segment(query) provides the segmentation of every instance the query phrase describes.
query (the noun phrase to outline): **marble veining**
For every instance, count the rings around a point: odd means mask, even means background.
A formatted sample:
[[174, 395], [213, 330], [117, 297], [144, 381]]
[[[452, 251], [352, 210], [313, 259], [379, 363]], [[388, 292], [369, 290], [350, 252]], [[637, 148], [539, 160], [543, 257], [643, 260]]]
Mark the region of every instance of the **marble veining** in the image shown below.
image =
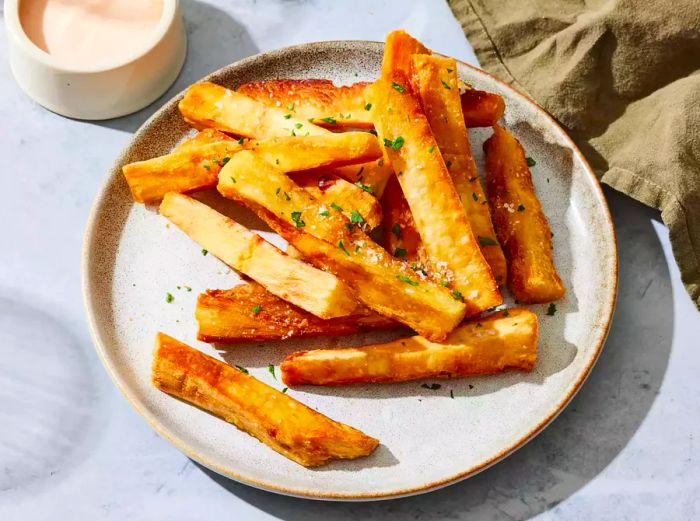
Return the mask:
[[697, 348], [700, 318], [683, 288], [671, 254], [667, 231], [659, 222], [658, 213], [606, 189], [617, 230], [620, 249], [620, 292], [611, 334], [597, 366], [575, 400], [547, 430], [507, 460], [464, 482], [424, 496], [365, 504], [333, 504], [276, 496], [218, 477], [187, 459], [146, 425], [114, 388], [102, 368], [89, 339], [81, 303], [79, 269], [82, 234], [88, 211], [105, 172], [135, 129], [166, 99], [206, 73], [247, 55], [295, 43], [333, 39], [381, 39], [391, 28], [404, 27], [435, 49], [475, 64], [474, 55], [443, 0], [333, 1], [182, 0], [190, 44], [188, 58], [179, 80], [162, 99], [135, 115], [100, 123], [75, 122], [47, 112], [24, 96], [11, 78], [4, 36], [0, 44], [0, 149], [5, 160], [3, 177], [8, 194], [0, 208], [2, 259], [0, 266], [0, 399], [0, 519], [29, 521], [51, 519], [184, 520], [223, 517], [245, 520], [442, 519], [690, 520], [700, 518], [700, 392], [697, 382], [700, 359]]

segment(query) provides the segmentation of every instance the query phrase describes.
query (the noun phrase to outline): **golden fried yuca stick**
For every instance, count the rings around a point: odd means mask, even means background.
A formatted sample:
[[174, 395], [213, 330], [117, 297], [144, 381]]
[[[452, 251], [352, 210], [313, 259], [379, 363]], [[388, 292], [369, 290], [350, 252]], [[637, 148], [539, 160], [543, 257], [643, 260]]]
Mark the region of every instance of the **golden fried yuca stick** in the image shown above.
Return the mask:
[[398, 74], [388, 78], [381, 78], [367, 90], [373, 106], [375, 124], [392, 163], [432, 266], [446, 282], [453, 284], [455, 297], [464, 300], [467, 305], [467, 316], [472, 316], [501, 303], [502, 299], [490, 268], [481, 253], [467, 216], [442, 157], [437, 149], [437, 144], [417, 98], [411, 91], [405, 76]]
[[160, 213], [176, 225], [197, 243], [231, 267], [245, 274], [265, 287], [272, 293], [322, 318], [330, 318], [351, 314], [358, 305], [350, 289], [336, 277], [288, 256], [256, 234], [202, 203], [184, 195], [170, 192], [166, 195], [160, 207]]
[[386, 38], [381, 71], [382, 78], [388, 77], [397, 72], [401, 73], [407, 76], [411, 73], [413, 54], [431, 54], [431, 51], [421, 43], [403, 30], [396, 30], [388, 34]]
[[410, 261], [425, 261], [425, 252], [411, 214], [410, 209], [401, 189], [397, 176], [392, 176], [389, 180], [381, 200], [383, 219], [383, 239], [382, 244], [384, 248], [395, 256]]
[[449, 58], [445, 58], [427, 55], [413, 54], [413, 84], [420, 98], [422, 106], [439, 149], [445, 161], [458, 194], [467, 213], [472, 230], [477, 239], [481, 250], [492, 271], [495, 280], [500, 284], [506, 284], [506, 261], [500, 244], [497, 242], [485, 193], [480, 182], [475, 162], [473, 158], [467, 130], [462, 116], [456, 60]]
[[301, 172], [293, 176], [294, 181], [322, 203], [328, 207], [341, 208], [341, 212], [350, 219], [354, 219], [366, 231], [373, 229], [381, 224], [382, 218], [382, 211], [380, 203], [369, 191], [336, 176], [323, 174], [317, 172]]
[[386, 343], [353, 348], [316, 350], [291, 354], [281, 364], [282, 379], [286, 385], [335, 385], [366, 382], [396, 382], [426, 378], [449, 378], [498, 373], [510, 369], [530, 371], [533, 367], [537, 357], [538, 324], [536, 315], [526, 309], [511, 309], [506, 312], [500, 312], [462, 324], [441, 343], [431, 342], [419, 336], [401, 339]]
[[399, 326], [396, 322], [360, 306], [351, 315], [327, 319], [321, 319], [275, 296], [255, 282], [235, 286], [229, 290], [210, 290], [199, 295], [195, 311], [195, 317], [198, 323], [198, 339], [207, 342], [235, 343], [253, 341], [280, 340], [284, 339], [347, 335], [367, 331], [387, 329]]
[[303, 80], [282, 79], [250, 82], [240, 86], [236, 91], [269, 106], [294, 111], [294, 116], [301, 119], [311, 119], [314, 124], [330, 128], [374, 128], [363, 93], [367, 82], [361, 82], [346, 86], [335, 86], [332, 81], [324, 79], [309, 79]]
[[[171, 152], [182, 152], [195, 149], [204, 145], [222, 141], [233, 142], [237, 140], [225, 133], [212, 129], [204, 129], [198, 132], [193, 136], [185, 140], [176, 146]], [[246, 141], [242, 140], [238, 144], [242, 145]]]
[[462, 112], [465, 124], [468, 128], [483, 127], [489, 127], [495, 125], [503, 115], [505, 110], [505, 103], [502, 97], [497, 94], [479, 90], [472, 89], [468, 89], [461, 94], [461, 102]]
[[[135, 200], [139, 202], [157, 202], [169, 191], [184, 193], [215, 187], [220, 167], [235, 153], [245, 148], [254, 149], [268, 161], [273, 162], [286, 172], [332, 167], [367, 161], [381, 157], [383, 151], [374, 135], [362, 132], [351, 132], [298, 137], [283, 137], [264, 140], [249, 140], [242, 144], [235, 141], [223, 139], [220, 132], [213, 133], [204, 131], [194, 138], [183, 143], [168, 155], [125, 165], [122, 170]], [[336, 190], [348, 189], [353, 194], [356, 187], [343, 187]]]
[[[461, 321], [465, 310], [464, 304], [454, 299], [446, 289], [427, 281], [422, 281], [403, 263], [393, 258], [339, 212], [322, 204], [272, 165], [263, 160], [253, 152], [243, 151], [235, 156], [220, 172], [218, 190], [226, 197], [240, 201], [250, 207], [299, 251], [311, 262], [334, 273], [353, 288], [358, 300], [375, 311], [405, 324], [429, 338], [441, 339]], [[235, 172], [237, 182], [232, 182], [231, 177]]]
[[287, 458], [307, 467], [319, 466], [333, 459], [353, 459], [371, 454], [380, 442], [358, 430], [329, 418], [238, 369], [232, 367], [162, 333], [157, 333], [152, 369], [152, 381], [154, 386], [162, 391], [195, 405], [221, 418], [253, 436]]
[[564, 297], [565, 289], [555, 267], [552, 254], [552, 245], [550, 228], [534, 190], [531, 175], [523, 148], [514, 136], [499, 126], [495, 126], [493, 135], [483, 144], [486, 155], [486, 178], [495, 229], [509, 262], [509, 287], [518, 301], [528, 303], [547, 302]]
[[368, 188], [375, 197], [380, 198], [383, 193], [389, 178], [394, 175], [394, 171], [388, 158], [385, 154], [381, 159], [374, 161], [348, 166], [327, 169], [326, 172], [337, 176], [347, 180], [353, 183], [359, 183]]
[[271, 108], [249, 97], [209, 82], [200, 82], [190, 86], [179, 104], [179, 109], [185, 120], [196, 128], [211, 128], [247, 137], [262, 139], [294, 135], [317, 135], [326, 133], [330, 131], [312, 124], [305, 119], [295, 117], [294, 112], [283, 108]]

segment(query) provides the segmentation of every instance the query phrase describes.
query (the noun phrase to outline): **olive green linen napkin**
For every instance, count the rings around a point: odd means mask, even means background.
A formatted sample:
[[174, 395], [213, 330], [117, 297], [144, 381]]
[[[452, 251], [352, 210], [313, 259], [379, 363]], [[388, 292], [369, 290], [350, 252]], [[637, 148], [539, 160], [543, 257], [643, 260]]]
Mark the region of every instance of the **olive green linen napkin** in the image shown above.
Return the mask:
[[700, 0], [567, 0], [450, 0], [449, 4], [475, 50], [483, 68], [532, 97], [564, 126], [579, 146], [603, 182], [661, 211], [661, 217], [669, 229], [673, 251], [688, 293], [700, 310]]

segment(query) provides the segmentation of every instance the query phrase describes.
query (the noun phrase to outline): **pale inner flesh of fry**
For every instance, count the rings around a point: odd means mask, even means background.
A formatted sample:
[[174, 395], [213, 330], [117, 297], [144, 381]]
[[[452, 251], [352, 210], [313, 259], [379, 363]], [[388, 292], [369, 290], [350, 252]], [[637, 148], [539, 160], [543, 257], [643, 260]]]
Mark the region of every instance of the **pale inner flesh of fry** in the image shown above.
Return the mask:
[[350, 288], [336, 277], [287, 255], [254, 233], [204, 204], [185, 195], [172, 193], [167, 193], [160, 207], [160, 213], [176, 225], [197, 243], [228, 265], [252, 278], [277, 296], [292, 303], [321, 318], [330, 318], [352, 314], [358, 303]]
[[281, 365], [283, 382], [288, 385], [312, 384], [317, 385], [335, 385], [366, 382], [396, 382], [426, 378], [450, 378], [497, 373], [510, 369], [531, 370], [535, 364], [537, 353], [538, 324], [536, 315], [525, 309], [509, 309], [463, 324], [451, 333], [443, 343], [431, 342], [419, 336], [410, 337], [382, 344], [369, 345], [357, 348], [329, 349], [295, 353], [287, 357]]
[[380, 442], [358, 430], [329, 418], [304, 405], [293, 398], [265, 384], [240, 370], [215, 359], [162, 333], [157, 334], [152, 370], [152, 382], [156, 388], [201, 408], [221, 418], [253, 436], [287, 458], [304, 466], [311, 467], [322, 465], [333, 459], [353, 459], [371, 454]]

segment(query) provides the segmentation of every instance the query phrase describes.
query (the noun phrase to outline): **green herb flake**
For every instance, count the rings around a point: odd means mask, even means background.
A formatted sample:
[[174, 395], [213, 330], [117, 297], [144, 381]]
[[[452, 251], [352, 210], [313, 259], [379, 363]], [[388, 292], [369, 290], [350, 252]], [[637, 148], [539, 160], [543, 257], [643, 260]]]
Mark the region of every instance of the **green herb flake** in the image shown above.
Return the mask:
[[547, 310], [546, 314], [549, 316], [554, 316], [557, 311], [556, 305], [554, 303], [550, 303]]
[[536, 161], [531, 157], [527, 156], [526, 161], [528, 167], [532, 167], [536, 165]]
[[350, 255], [348, 251], [346, 249], [343, 243], [343, 241], [339, 241], [338, 244], [339, 249], [340, 249], [348, 256]]
[[451, 399], [454, 399], [454, 395], [453, 390], [450, 390], [450, 395]]
[[287, 105], [287, 109], [291, 111], [293, 111], [295, 106], [296, 105], [292, 102]]
[[365, 220], [361, 214], [357, 210], [353, 210], [351, 213], [350, 217], [351, 223], [357, 224], [361, 224], [365, 222]]
[[241, 145], [245, 142], [245, 138], [242, 137], [237, 140], [237, 143]]
[[203, 165], [204, 168], [208, 171], [212, 170], [211, 169], [210, 165]]
[[290, 201], [291, 199], [291, 197], [288, 192], [285, 191], [284, 193], [284, 197], [286, 201]]
[[334, 202], [330, 204], [331, 208], [335, 209], [337, 211], [342, 212], [344, 211], [343, 208]]
[[320, 120], [331, 125], [336, 125], [337, 123], [337, 121], [332, 117], [325, 117]]
[[384, 165], [384, 160], [383, 158], [378, 160], [377, 165], [381, 167], [382, 166]]
[[303, 125], [302, 123], [296, 123], [295, 126], [296, 129], [300, 129]]
[[474, 191], [472, 194], [472, 197], [474, 201], [478, 201], [478, 196]]
[[454, 70], [450, 68], [446, 68], [446, 69], [448, 73], [452, 73], [453, 71]]
[[281, 392], [284, 394], [286, 394], [288, 390], [288, 387], [284, 387]]
[[464, 301], [464, 299], [462, 293], [458, 290], [457, 289], [453, 289], [451, 293], [451, 295], [455, 300]]
[[278, 158], [275, 159], [275, 164], [278, 165], [280, 164], [280, 162]]
[[403, 137], [401, 136], [397, 136], [393, 141], [386, 138], [384, 138], [384, 145], [393, 149], [393, 150], [397, 151], [404, 145], [405, 141]]
[[208, 250], [203, 248], [201, 249], [201, 253], [204, 257], [205, 256], [208, 254]]
[[433, 152], [435, 148], [435, 146], [433, 145], [429, 147], [428, 150], [429, 153], [433, 153]]
[[478, 237], [477, 236], [480, 246], [497, 246], [498, 244], [495, 240], [489, 237], [479, 236]]
[[442, 387], [441, 384], [435, 383], [429, 384], [429, 385], [424, 383], [424, 384], [421, 385], [421, 387], [429, 390], [438, 390]]
[[407, 256], [407, 253], [406, 249], [402, 248], [396, 248], [394, 252], [394, 256], [398, 258], [403, 258]]
[[371, 110], [372, 106], [372, 104], [371, 103], [367, 103], [364, 107], [364, 110], [367, 111]]
[[262, 311], [262, 306], [258, 305], [255, 306], [251, 308], [251, 312], [256, 315]]
[[478, 178], [478, 176], [474, 176], [469, 178], [468, 179], [469, 182], [473, 182], [477, 180]]
[[278, 194], [279, 196], [279, 194], [281, 190], [281, 188], [279, 187], [277, 187], [275, 192], [277, 196]]
[[441, 82], [444, 88], [448, 90], [451, 90], [451, 88], [449, 84], [443, 80], [441, 80]]
[[246, 368], [239, 365], [235, 365], [236, 368], [240, 371], [246, 374], [249, 374], [249, 372]]
[[174, 299], [173, 295], [169, 292], [167, 292], [166, 295], [165, 299], [166, 303], [171, 303], [175, 300]]
[[448, 169], [452, 166], [452, 162], [450, 161], [448, 161], [444, 164], [446, 164], [446, 168], [448, 168]]
[[285, 119], [289, 119], [293, 116], [290, 114], [285, 114], [284, 117]]
[[191, 292], [192, 290], [192, 288], [188, 286], [184, 286], [184, 288], [185, 288], [187, 292]]
[[352, 231], [353, 229], [353, 224], [349, 223], [345, 223], [345, 226], [348, 231]]
[[523, 212], [525, 210], [525, 206], [521, 204], [519, 204], [518, 208], [517, 206], [517, 211], [519, 212]]
[[304, 227], [305, 223], [301, 218], [302, 213], [300, 211], [296, 211], [291, 213], [291, 218], [297, 228]]
[[392, 226], [391, 230], [394, 235], [395, 235], [397, 239], [401, 240], [402, 238], [402, 231], [400, 226], [398, 223], [394, 223]]
[[406, 89], [401, 85], [395, 82], [392, 82], [392, 88], [393, 88], [399, 92], [404, 93]]
[[235, 184], [237, 182], [235, 178], [231, 176], [230, 177], [230, 178], [232, 182], [233, 183]]
[[226, 165], [230, 160], [230, 157], [226, 156], [221, 160], [220, 165], [222, 167]]
[[358, 181], [357, 180], [354, 184], [363, 190], [371, 194], [373, 193], [373, 189], [371, 186], [363, 184], [362, 182]]
[[275, 380], [277, 380], [275, 372], [275, 367], [273, 364], [269, 364], [268, 367], [268, 371], [272, 376]]
[[508, 317], [510, 314], [508, 310], [504, 310], [502, 314], [503, 317]]
[[441, 286], [445, 287], [449, 286], [449, 281], [447, 280], [441, 280], [440, 283]]
[[411, 279], [403, 275], [397, 275], [397, 279], [412, 286], [418, 286], [419, 284], [418, 282]]
[[328, 210], [324, 210], [320, 212], [319, 211], [319, 215], [326, 217], [327, 217], [331, 214], [330, 213]]

